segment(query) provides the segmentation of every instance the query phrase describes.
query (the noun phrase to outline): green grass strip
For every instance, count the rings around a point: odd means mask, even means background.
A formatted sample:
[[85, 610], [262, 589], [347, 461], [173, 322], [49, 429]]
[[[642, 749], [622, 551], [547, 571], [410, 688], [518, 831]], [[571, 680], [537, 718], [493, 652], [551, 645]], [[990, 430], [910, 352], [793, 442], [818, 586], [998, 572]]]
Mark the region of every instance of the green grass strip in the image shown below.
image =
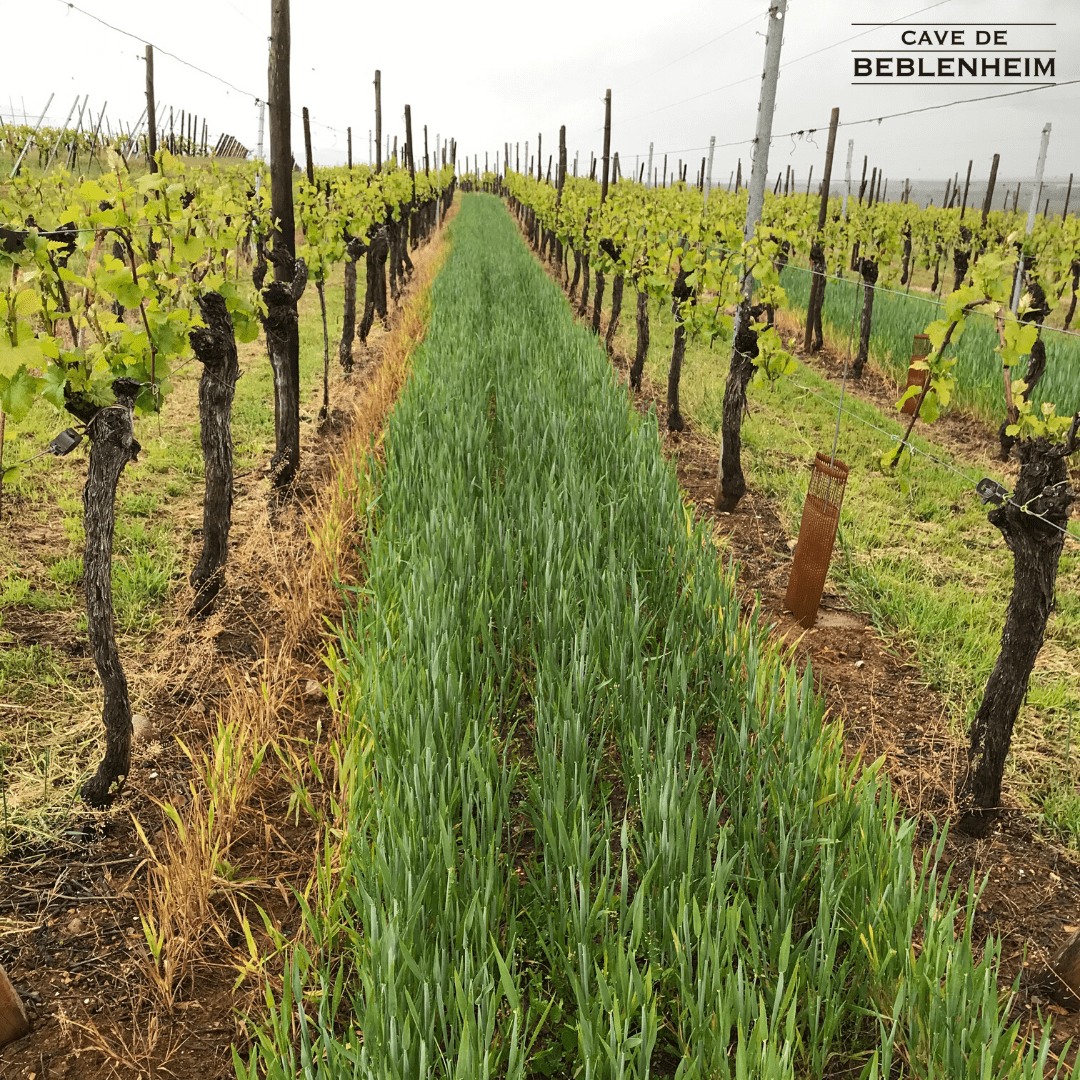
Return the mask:
[[[1004, 420], [1004, 406], [1001, 361], [996, 351], [998, 337], [993, 318], [980, 312], [972, 312], [969, 325], [955, 350], [958, 362], [955, 371], [959, 382], [954, 403], [995, 426]], [[881, 290], [875, 294], [870, 340], [871, 352], [891, 375], [904, 383], [910, 360], [914, 334], [923, 333], [928, 324], [943, 317], [944, 308], [925, 295]], [[1068, 415], [1080, 408], [1080, 338], [1048, 328], [1044, 331], [1048, 362], [1044, 376], [1034, 390], [1033, 401], [1055, 403], [1058, 415]], [[842, 279], [828, 278], [822, 316], [824, 323], [846, 343], [851, 330], [853, 308], [857, 308], [854, 331], [857, 348], [864, 289], [856, 275]], [[804, 314], [809, 295], [810, 274], [800, 267], [788, 267], [782, 272], [782, 283], [789, 302]]]
[[844, 766], [839, 727], [825, 724], [807, 679], [784, 667], [758, 627], [741, 621], [732, 587], [706, 534], [691, 522], [660, 450], [655, 418], [637, 418], [595, 338], [572, 322], [565, 300], [532, 259], [495, 198], [464, 197], [449, 261], [433, 287], [432, 327], [389, 426], [365, 590], [342, 633], [335, 678], [352, 721], [340, 763], [348, 795], [347, 855], [334, 893], [305, 912], [315, 949], [296, 948], [253, 1053], [237, 1075], [280, 1077], [779, 1077], [830, 1076], [1042, 1077], [1049, 1048], [1020, 1049], [997, 985], [998, 944], [991, 940], [977, 962], [972, 938], [973, 900], [958, 905], [929, 855], [913, 865], [912, 830], [877, 771]]

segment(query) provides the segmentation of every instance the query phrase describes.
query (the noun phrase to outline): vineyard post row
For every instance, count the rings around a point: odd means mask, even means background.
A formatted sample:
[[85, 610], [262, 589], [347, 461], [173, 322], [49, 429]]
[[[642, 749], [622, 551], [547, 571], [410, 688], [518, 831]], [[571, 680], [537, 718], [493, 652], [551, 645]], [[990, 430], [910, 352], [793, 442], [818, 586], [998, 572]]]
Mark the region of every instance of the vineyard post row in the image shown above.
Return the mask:
[[[155, 158], [159, 144], [158, 134], [164, 118], [165, 105], [157, 106], [154, 85], [154, 53], [152, 44], [146, 43], [144, 54], [147, 104], [135, 126], [124, 132], [122, 123], [118, 125], [118, 149], [126, 142], [125, 158], [140, 146], [151, 172], [156, 170]], [[67, 169], [75, 168], [79, 149], [86, 149], [88, 162], [95, 160], [102, 124], [108, 125], [105, 115], [107, 100], [103, 105], [88, 137], [83, 131], [83, 121], [89, 98], [87, 94], [82, 97], [76, 96], [62, 126], [56, 132], [44, 163], [44, 171], [48, 172], [57, 156], [61, 143], [68, 138]], [[169, 105], [169, 132], [165, 142], [170, 153], [204, 157], [209, 154], [207, 122], [204, 117], [200, 135], [199, 118], [192, 110], [179, 109], [179, 137], [175, 131], [175, 109]], [[14, 115], [10, 127], [5, 124], [5, 140], [11, 144], [13, 163], [10, 179], [17, 175], [28, 152], [38, 139], [42, 124], [55, 95], [51, 94], [34, 128], [26, 128], [22, 151], [15, 157], [16, 145]], [[251, 151], [232, 135], [222, 132], [212, 152], [215, 157], [247, 157]], [[68, 128], [77, 108], [78, 115], [74, 129]], [[146, 136], [140, 134], [144, 118], [147, 126]], [[266, 102], [260, 101], [260, 137], [262, 120], [261, 110]], [[93, 120], [93, 113], [87, 113], [88, 119]], [[350, 128], [350, 164], [351, 160], [351, 132]], [[112, 139], [111, 130], [107, 138]]]
[[[413, 167], [316, 176], [309, 151], [307, 176], [300, 186], [299, 216], [305, 239], [304, 252], [296, 253], [290, 120], [288, 2], [276, 3], [271, 65], [271, 192], [260, 194], [248, 167], [229, 172], [186, 166], [161, 148], [153, 172], [135, 179], [118, 153], [100, 182], [85, 180], [78, 188], [18, 180], [0, 200], [0, 219], [31, 223], [0, 228], [0, 260], [9, 270], [0, 299], [13, 314], [0, 341], [0, 430], [8, 415], [19, 423], [39, 398], [74, 415], [80, 425], [54, 439], [48, 450], [63, 454], [88, 437], [91, 463], [83, 502], [87, 537], [83, 569], [91, 650], [104, 690], [105, 755], [80, 794], [93, 806], [107, 805], [121, 789], [130, 767], [131, 711], [128, 687], [114, 633], [111, 571], [116, 489], [123, 470], [141, 449], [134, 433], [135, 412], [157, 412], [170, 389], [169, 375], [189, 350], [204, 366], [199, 388], [200, 429], [205, 465], [203, 550], [190, 579], [197, 592], [191, 615], [207, 615], [223, 583], [232, 505], [231, 408], [238, 370], [236, 339], [251, 341], [264, 328], [275, 384], [275, 454], [270, 466], [278, 493], [285, 494], [299, 464], [299, 342], [297, 305], [310, 272], [320, 290], [332, 263], [346, 262], [346, 311], [339, 354], [343, 370], [350, 371], [353, 337], [365, 341], [375, 316], [387, 319], [386, 272], [389, 263], [391, 296], [397, 299], [412, 269], [409, 254], [451, 204], [455, 186], [452, 165], [416, 175], [411, 142], [411, 108], [405, 156]], [[367, 296], [359, 330], [355, 329], [356, 259], [367, 254]], [[328, 410], [329, 354], [325, 298], [321, 296], [324, 332], [324, 410]], [[255, 257], [250, 290], [240, 283], [241, 262]], [[78, 251], [87, 267], [77, 272], [66, 264]], [[275, 280], [265, 281], [271, 263]]]

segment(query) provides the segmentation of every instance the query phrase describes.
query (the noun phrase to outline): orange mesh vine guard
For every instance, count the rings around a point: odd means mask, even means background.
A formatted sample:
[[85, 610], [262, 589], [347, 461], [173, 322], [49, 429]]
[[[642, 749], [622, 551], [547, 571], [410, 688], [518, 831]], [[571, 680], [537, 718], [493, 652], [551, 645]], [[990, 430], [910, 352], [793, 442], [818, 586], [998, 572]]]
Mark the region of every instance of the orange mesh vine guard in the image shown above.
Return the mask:
[[809, 629], [814, 626], [838, 527], [840, 511], [849, 470], [845, 463], [818, 452], [813, 465], [784, 605], [795, 615], [802, 627]]
[[[929, 335], [923, 334], [915, 334], [913, 342], [911, 358], [912, 363], [924, 359], [931, 352]], [[926, 369], [917, 369], [909, 367], [907, 378], [907, 388], [913, 386], [923, 387], [930, 372]], [[919, 397], [915, 396], [904, 402], [901, 411], [907, 415], [913, 414]]]

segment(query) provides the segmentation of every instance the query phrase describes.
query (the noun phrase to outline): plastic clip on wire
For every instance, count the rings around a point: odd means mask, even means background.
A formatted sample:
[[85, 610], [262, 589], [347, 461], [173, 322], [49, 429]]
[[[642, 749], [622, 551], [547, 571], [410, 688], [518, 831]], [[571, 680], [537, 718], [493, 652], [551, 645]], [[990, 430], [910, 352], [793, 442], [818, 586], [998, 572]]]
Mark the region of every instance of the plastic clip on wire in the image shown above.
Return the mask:
[[65, 456], [81, 443], [84, 434], [74, 428], [67, 428], [54, 437], [43, 451], [29, 458], [6, 467], [0, 473], [1, 477], [47, 455]]
[[65, 456], [81, 443], [84, 434], [73, 428], [66, 428], [50, 441], [46, 452], [51, 453], [56, 456]]
[[1009, 495], [1008, 490], [999, 482], [991, 478], [983, 477], [976, 485], [975, 489], [984, 505], [991, 504], [998, 506], [1002, 506]]

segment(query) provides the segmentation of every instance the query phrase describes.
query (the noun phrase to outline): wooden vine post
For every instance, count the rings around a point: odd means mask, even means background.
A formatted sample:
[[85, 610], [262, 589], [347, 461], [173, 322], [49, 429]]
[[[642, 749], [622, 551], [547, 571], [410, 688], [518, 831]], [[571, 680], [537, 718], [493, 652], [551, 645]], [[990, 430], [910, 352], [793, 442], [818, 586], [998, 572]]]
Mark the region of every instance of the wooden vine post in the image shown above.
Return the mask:
[[411, 181], [411, 195], [407, 220], [407, 227], [411, 237], [412, 246], [416, 246], [417, 242], [416, 231], [416, 225], [413, 219], [416, 205], [416, 187], [411, 112], [411, 105], [405, 104], [406, 142], [405, 152]]
[[[561, 207], [563, 191], [566, 177], [567, 161], [566, 136], [566, 128], [563, 124], [560, 128], [559, 145], [559, 161], [556, 182], [556, 234], [559, 230], [559, 214]], [[556, 236], [556, 265], [558, 270], [563, 271], [565, 267], [563, 242]]]
[[[319, 415], [320, 423], [326, 420], [329, 414], [329, 351], [327, 311], [325, 297], [324, 267], [321, 266], [315, 280], [317, 293], [319, 298], [324, 340], [324, 388], [323, 401]], [[302, 110], [305, 146], [306, 173], [309, 185], [315, 190], [315, 184], [309, 110], [305, 105]]]
[[374, 74], [375, 104], [375, 172], [381, 172], [382, 160], [382, 124], [381, 101], [381, 71], [377, 69]]
[[[599, 217], [602, 233], [602, 215], [608, 192], [610, 160], [611, 112], [611, 90], [607, 89], [605, 95], [605, 114], [601, 188]], [[605, 275], [598, 269], [595, 276], [595, 288], [592, 323], [592, 331], [599, 335], [603, 300], [605, 285]]]
[[997, 182], [998, 176], [998, 163], [1001, 159], [1001, 153], [996, 153], [994, 157], [994, 161], [990, 163], [990, 177], [986, 182], [986, 197], [983, 201], [983, 226], [986, 227], [986, 216], [990, 211], [990, 200], [994, 198], [994, 186]]
[[147, 44], [145, 50], [146, 80], [146, 94], [148, 125], [148, 154], [150, 171], [154, 173], [158, 172], [156, 163], [157, 143], [156, 112], [154, 82], [154, 60], [153, 45]]
[[[297, 474], [300, 454], [299, 342], [297, 304], [306, 283], [307, 272], [302, 260], [298, 264], [295, 254], [295, 220], [293, 200], [293, 157], [291, 140], [290, 35], [290, 0], [272, 0], [269, 81], [271, 180], [272, 217], [276, 224], [272, 232], [272, 250], [267, 254], [274, 267], [274, 283], [262, 289], [268, 312], [263, 318], [275, 389], [275, 452], [271, 461], [274, 487], [281, 489], [291, 484]], [[262, 275], [256, 283], [263, 287]]]
[[818, 351], [823, 345], [823, 334], [821, 322], [825, 291], [827, 270], [824, 246], [820, 236], [826, 224], [831, 176], [839, 117], [839, 107], [833, 107], [831, 115], [816, 234], [811, 246], [810, 255], [812, 275], [804, 338], [804, 351]]

